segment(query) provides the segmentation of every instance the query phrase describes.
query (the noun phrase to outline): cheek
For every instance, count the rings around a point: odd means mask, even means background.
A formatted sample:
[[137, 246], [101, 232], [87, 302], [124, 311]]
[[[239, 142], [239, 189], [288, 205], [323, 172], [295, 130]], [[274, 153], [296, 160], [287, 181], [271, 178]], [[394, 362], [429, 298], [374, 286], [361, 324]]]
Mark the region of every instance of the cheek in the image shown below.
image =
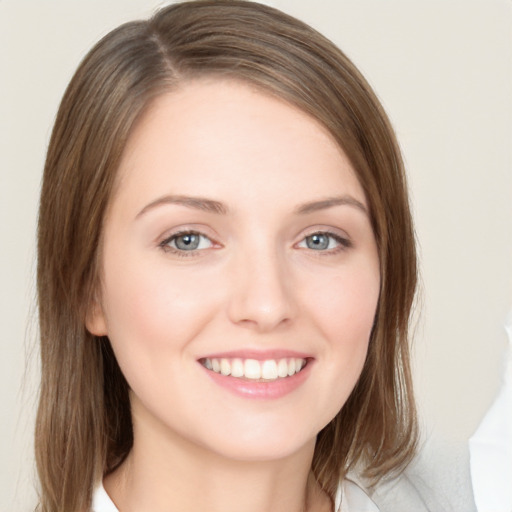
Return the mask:
[[[108, 334], [121, 367], [131, 365], [133, 361], [149, 369], [153, 367], [167, 354], [172, 354], [170, 362], [176, 361], [192, 339], [197, 335], [215, 312], [217, 300], [214, 286], [204, 287], [204, 279], [192, 273], [169, 268], [161, 264], [153, 265], [150, 260], [144, 264], [125, 261], [105, 269], [104, 297], [103, 301], [107, 324]], [[198, 297], [201, 297], [201, 307], [198, 307]]]
[[310, 288], [311, 296], [317, 299], [310, 302], [309, 309], [316, 326], [321, 332], [326, 345], [325, 355], [321, 362], [325, 370], [323, 384], [327, 387], [324, 391], [325, 401], [322, 405], [326, 423], [338, 412], [347, 400], [359, 377], [366, 358], [369, 340], [373, 326], [379, 296], [380, 284], [379, 273], [372, 267], [364, 267], [360, 273], [354, 268], [339, 273], [323, 283], [317, 280], [314, 288]]
[[307, 294], [314, 300], [310, 300], [310, 308], [317, 319], [317, 324], [323, 330], [325, 338], [336, 348], [339, 344], [340, 350], [344, 345], [347, 349], [351, 346], [366, 346], [372, 329], [379, 295], [380, 283], [378, 272], [367, 268], [361, 270], [350, 268], [331, 276], [324, 283], [317, 281]]

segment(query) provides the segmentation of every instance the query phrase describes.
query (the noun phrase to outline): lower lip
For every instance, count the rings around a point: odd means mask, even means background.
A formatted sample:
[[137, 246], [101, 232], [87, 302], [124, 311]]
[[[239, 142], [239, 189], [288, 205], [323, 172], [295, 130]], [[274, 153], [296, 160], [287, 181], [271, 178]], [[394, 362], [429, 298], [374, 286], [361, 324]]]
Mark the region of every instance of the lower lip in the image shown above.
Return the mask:
[[289, 377], [281, 378], [271, 381], [264, 382], [226, 376], [215, 372], [204, 367], [203, 368], [212, 381], [236, 395], [246, 398], [271, 400], [283, 397], [294, 391], [302, 385], [309, 375], [312, 364], [309, 360], [305, 367], [299, 372]]

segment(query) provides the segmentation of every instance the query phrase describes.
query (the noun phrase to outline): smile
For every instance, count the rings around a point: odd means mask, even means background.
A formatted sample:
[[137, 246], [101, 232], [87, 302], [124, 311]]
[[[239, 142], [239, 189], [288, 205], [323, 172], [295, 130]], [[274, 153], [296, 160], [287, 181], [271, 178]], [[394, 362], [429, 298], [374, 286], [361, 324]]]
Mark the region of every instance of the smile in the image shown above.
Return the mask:
[[307, 359], [301, 358], [286, 358], [261, 360], [236, 358], [203, 358], [199, 362], [207, 369], [224, 376], [230, 376], [235, 378], [246, 379], [256, 381], [273, 381], [290, 377], [302, 371], [307, 363]]

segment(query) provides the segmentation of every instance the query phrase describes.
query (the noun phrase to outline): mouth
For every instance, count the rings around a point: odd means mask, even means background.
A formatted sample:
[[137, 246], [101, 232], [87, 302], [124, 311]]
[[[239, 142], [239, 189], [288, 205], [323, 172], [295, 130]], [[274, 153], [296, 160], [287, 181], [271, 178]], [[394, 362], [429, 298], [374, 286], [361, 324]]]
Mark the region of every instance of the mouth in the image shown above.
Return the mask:
[[199, 359], [199, 363], [208, 370], [221, 375], [238, 379], [256, 382], [269, 382], [286, 379], [295, 375], [303, 371], [308, 364], [309, 358], [285, 358], [260, 360], [248, 358], [217, 358], [208, 357]]

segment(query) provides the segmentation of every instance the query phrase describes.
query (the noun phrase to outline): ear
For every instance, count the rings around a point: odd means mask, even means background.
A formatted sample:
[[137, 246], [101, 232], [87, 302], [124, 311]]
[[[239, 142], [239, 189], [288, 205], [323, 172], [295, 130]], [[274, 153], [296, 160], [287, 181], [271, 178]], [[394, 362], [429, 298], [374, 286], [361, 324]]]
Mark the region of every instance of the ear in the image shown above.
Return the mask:
[[102, 307], [98, 300], [93, 299], [90, 304], [88, 308], [85, 321], [85, 325], [88, 331], [92, 334], [96, 336], [105, 336], [108, 334], [106, 318]]

